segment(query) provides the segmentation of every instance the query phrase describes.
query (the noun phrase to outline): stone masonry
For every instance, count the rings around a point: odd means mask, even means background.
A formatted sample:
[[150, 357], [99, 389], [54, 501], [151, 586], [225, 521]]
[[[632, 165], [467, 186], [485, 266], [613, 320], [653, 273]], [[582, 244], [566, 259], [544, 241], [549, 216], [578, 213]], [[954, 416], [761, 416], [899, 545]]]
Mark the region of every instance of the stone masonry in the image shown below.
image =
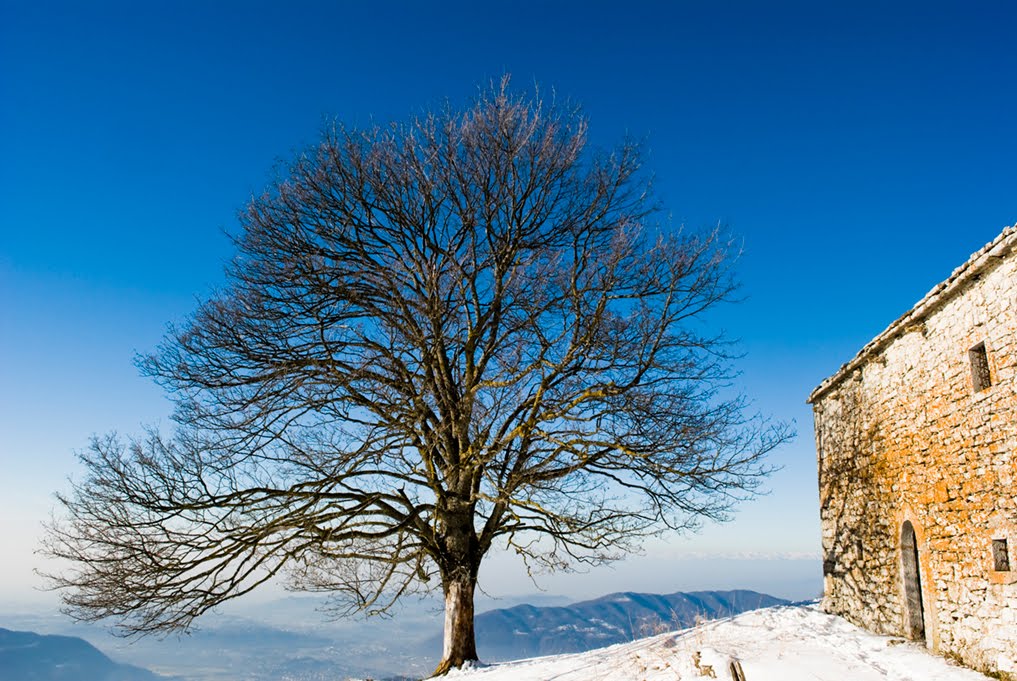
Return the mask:
[[819, 474], [825, 589], [824, 608], [874, 632], [923, 640], [932, 649], [1002, 679], [1017, 679], [1017, 226], [1013, 226], [977, 253], [812, 392]]

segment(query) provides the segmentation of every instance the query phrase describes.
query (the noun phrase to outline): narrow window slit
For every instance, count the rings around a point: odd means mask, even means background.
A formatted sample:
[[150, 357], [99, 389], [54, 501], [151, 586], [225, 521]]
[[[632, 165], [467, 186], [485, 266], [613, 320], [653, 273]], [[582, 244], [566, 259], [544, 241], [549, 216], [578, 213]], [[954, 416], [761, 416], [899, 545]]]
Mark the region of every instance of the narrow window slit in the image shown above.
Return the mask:
[[991, 386], [991, 379], [987, 353], [984, 341], [971, 348], [968, 353], [971, 366], [973, 387], [975, 392], [980, 392]]
[[993, 562], [994, 570], [998, 572], [1006, 572], [1010, 571], [1010, 565], [1009, 561], [1007, 539], [993, 539], [992, 544]]

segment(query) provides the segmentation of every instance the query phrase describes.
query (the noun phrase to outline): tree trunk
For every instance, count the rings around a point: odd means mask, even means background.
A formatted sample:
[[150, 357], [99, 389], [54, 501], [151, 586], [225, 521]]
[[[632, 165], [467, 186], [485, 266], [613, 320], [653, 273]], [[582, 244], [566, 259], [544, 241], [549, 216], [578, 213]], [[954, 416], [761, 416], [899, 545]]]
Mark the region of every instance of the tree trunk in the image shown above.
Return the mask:
[[444, 581], [445, 607], [444, 638], [442, 659], [435, 671], [435, 675], [442, 675], [454, 668], [458, 668], [467, 662], [477, 660], [474, 625], [474, 596], [476, 584], [476, 577], [473, 571], [466, 568]]

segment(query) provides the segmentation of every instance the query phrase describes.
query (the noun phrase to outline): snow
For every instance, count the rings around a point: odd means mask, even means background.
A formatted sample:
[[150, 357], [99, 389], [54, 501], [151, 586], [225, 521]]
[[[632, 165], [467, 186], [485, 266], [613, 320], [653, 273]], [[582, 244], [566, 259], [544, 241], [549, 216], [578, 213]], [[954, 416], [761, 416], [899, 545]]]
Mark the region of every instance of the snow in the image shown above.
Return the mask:
[[444, 678], [450, 681], [659, 681], [718, 679], [732, 680], [731, 663], [739, 662], [746, 681], [985, 681], [986, 677], [927, 651], [923, 645], [871, 634], [836, 616], [825, 614], [815, 604], [761, 609], [687, 629], [584, 653], [545, 657], [453, 671]]

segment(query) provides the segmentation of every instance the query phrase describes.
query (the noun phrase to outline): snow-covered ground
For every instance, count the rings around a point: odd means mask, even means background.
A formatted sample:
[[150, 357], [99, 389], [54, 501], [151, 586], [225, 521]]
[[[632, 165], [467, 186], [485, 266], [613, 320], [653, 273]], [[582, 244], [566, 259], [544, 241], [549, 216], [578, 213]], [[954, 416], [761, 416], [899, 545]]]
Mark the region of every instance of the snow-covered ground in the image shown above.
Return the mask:
[[445, 678], [449, 681], [656, 681], [732, 679], [731, 662], [738, 661], [745, 681], [986, 681], [986, 677], [928, 652], [922, 645], [868, 633], [842, 619], [821, 612], [816, 606], [764, 608], [696, 627], [584, 653], [530, 659], [453, 672]]

